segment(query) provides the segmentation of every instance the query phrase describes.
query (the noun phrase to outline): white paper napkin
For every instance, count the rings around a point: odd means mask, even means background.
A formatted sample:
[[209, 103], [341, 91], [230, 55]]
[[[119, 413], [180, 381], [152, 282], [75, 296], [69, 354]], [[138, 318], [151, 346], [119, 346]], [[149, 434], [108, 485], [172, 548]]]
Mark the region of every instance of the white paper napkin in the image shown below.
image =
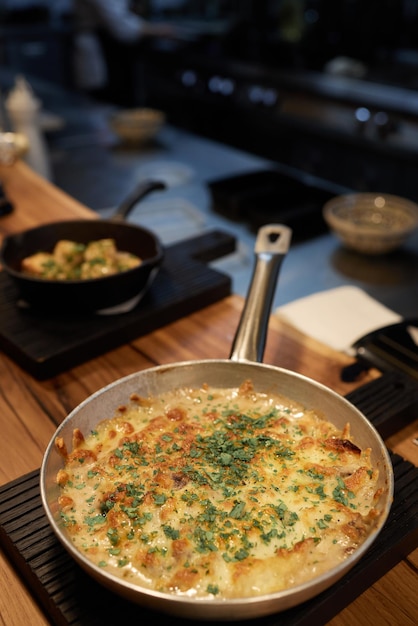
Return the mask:
[[351, 347], [353, 343], [364, 335], [379, 328], [402, 321], [402, 317], [377, 301], [359, 288], [354, 286], [343, 286], [310, 295], [291, 302], [276, 309], [275, 314], [306, 334], [339, 351], [352, 353]]

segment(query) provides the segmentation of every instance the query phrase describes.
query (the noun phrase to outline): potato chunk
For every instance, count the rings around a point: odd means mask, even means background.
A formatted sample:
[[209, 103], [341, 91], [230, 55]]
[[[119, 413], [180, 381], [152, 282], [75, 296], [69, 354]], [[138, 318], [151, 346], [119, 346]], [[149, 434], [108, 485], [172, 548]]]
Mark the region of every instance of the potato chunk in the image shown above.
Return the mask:
[[87, 246], [85, 251], [84, 258], [86, 261], [90, 261], [94, 259], [98, 259], [102, 258], [109, 262], [110, 261], [114, 261], [116, 257], [117, 251], [116, 245], [114, 239], [102, 239], [96, 241], [90, 242]]
[[115, 239], [107, 238], [99, 239], [86, 244], [64, 239], [58, 241], [55, 245], [52, 253], [42, 251], [27, 257], [21, 262], [21, 270], [26, 273], [39, 278], [62, 280], [93, 279], [115, 274], [128, 270], [141, 264], [142, 260], [138, 257], [128, 252], [117, 250]]
[[59, 240], [54, 248], [53, 255], [57, 262], [58, 263], [71, 268], [78, 266], [83, 260], [83, 256], [85, 248], [85, 245], [69, 240]]
[[126, 252], [117, 252], [117, 263], [118, 271], [124, 271], [139, 266], [142, 262], [140, 258], [130, 253]]
[[59, 272], [59, 268], [52, 254], [44, 252], [38, 252], [22, 260], [22, 270], [37, 277], [48, 278], [55, 278]]

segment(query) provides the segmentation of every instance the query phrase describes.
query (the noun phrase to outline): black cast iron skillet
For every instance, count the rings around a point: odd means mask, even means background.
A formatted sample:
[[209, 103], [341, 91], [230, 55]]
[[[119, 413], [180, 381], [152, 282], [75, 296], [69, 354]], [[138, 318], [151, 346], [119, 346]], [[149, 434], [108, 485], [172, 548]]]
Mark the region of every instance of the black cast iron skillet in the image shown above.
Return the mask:
[[[111, 218], [106, 220], [86, 219], [53, 222], [5, 237], [0, 252], [0, 259], [3, 269], [17, 286], [21, 299], [32, 307], [55, 311], [84, 313], [114, 307], [132, 299], [146, 290], [157, 272], [163, 259], [163, 248], [157, 236], [146, 228], [126, 223], [125, 219], [136, 204], [152, 191], [165, 189], [165, 184], [159, 181], [146, 181], [139, 184], [122, 203]], [[139, 266], [115, 275], [92, 279], [63, 281], [37, 278], [23, 273], [21, 269], [21, 263], [24, 258], [41, 251], [51, 251], [56, 243], [62, 239], [86, 243], [104, 238], [114, 238], [118, 250], [129, 252], [140, 257], [143, 261]]]

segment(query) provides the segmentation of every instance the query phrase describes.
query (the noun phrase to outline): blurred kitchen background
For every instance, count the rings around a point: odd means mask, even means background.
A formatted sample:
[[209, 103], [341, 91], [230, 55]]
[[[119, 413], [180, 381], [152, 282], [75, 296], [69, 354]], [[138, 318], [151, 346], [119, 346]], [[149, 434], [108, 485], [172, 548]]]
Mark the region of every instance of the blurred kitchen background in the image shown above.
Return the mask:
[[[418, 2], [414, 0], [151, 0], [142, 3], [148, 19], [173, 22], [181, 34], [173, 40], [154, 40], [143, 44], [137, 70], [142, 104], [165, 111], [167, 123], [154, 143], [139, 149], [121, 148], [106, 123], [116, 103], [93, 102], [75, 89], [71, 60], [74, 26], [71, 0], [0, 0], [0, 68], [3, 72], [2, 93], [8, 92], [17, 73], [27, 77], [43, 104], [43, 126], [50, 152], [53, 182], [104, 216], [128, 193], [139, 176], [164, 175], [170, 184], [168, 191], [147, 201], [135, 219], [159, 225], [167, 242], [214, 225], [234, 231], [239, 240], [238, 253], [226, 262], [235, 279], [234, 291], [243, 292], [247, 283], [254, 233], [261, 223], [285, 221], [294, 228], [296, 245], [303, 240], [312, 262], [304, 273], [306, 282], [292, 281], [297, 269], [290, 265], [276, 303], [341, 283], [341, 265], [324, 275], [316, 272], [315, 259], [334, 251], [335, 241], [322, 237], [326, 230], [320, 213], [326, 198], [347, 190], [388, 192], [418, 201], [417, 169], [418, 157]], [[342, 281], [362, 285], [361, 273], [352, 262]], [[392, 306], [390, 284], [382, 299]]]
[[[414, 0], [207, 0], [154, 0], [147, 13], [154, 19], [169, 19], [184, 27], [184, 41], [150, 43], [145, 60], [148, 102], [166, 111], [173, 122], [248, 150], [358, 189], [383, 187], [388, 191], [416, 194], [414, 162], [418, 143], [417, 115], [418, 110], [418, 3]], [[72, 23], [71, 0], [1, 0], [0, 63], [67, 87], [72, 87], [71, 63]]]

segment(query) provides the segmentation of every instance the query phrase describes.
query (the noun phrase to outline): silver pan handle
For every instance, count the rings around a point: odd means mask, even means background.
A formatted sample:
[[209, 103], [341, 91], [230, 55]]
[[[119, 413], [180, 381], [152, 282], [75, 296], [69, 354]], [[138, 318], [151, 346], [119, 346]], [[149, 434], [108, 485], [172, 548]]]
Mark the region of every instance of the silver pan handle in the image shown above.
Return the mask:
[[230, 359], [234, 361], [253, 361], [262, 362], [264, 352], [271, 309], [281, 264], [290, 247], [292, 231], [288, 226], [271, 224], [259, 228], [254, 248], [255, 260], [253, 271], [244, 306], [231, 349]]

